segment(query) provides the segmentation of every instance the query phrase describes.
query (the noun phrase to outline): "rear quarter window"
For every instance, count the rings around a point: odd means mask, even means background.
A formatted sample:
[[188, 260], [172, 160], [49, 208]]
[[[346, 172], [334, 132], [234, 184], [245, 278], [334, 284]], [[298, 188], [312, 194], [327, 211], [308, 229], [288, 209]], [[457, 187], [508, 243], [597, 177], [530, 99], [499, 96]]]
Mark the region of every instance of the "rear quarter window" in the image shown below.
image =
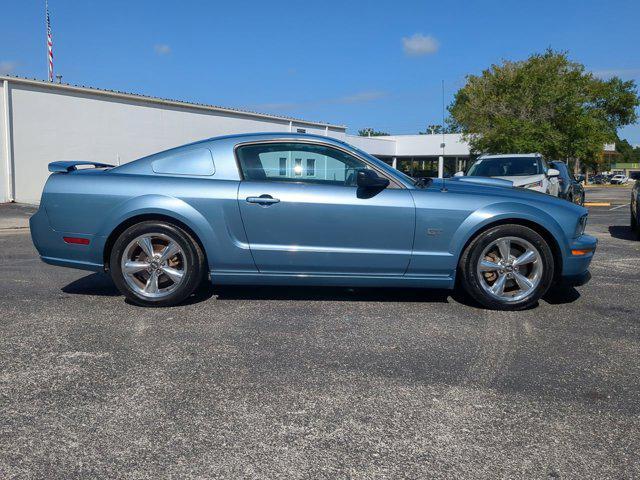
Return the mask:
[[215, 167], [212, 155], [210, 150], [206, 148], [201, 148], [179, 152], [160, 158], [152, 162], [153, 173], [162, 174], [196, 176], [212, 176], [215, 172]]

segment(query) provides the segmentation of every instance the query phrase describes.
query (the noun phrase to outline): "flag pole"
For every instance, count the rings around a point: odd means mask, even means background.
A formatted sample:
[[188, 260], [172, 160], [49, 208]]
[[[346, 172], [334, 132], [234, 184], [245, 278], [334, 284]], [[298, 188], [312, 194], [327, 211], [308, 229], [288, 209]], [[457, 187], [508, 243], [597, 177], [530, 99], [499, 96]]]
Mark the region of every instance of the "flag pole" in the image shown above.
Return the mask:
[[49, 72], [48, 74], [49, 66], [49, 61], [48, 36], [48, 0], [45, 0], [45, 25], [47, 53], [46, 52], [47, 73], [47, 78], [49, 78]]
[[45, 0], [45, 10], [46, 26], [47, 48], [48, 79], [49, 82], [53, 82], [54, 73], [53, 66], [53, 60], [52, 39], [50, 19], [48, 7], [48, 0]]

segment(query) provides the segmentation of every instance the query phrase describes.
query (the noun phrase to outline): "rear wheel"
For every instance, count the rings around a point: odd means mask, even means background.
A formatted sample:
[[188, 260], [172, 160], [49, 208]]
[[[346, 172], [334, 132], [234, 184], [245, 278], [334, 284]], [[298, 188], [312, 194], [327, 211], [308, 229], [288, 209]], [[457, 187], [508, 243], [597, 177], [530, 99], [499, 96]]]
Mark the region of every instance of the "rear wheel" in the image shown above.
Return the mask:
[[160, 307], [176, 305], [190, 296], [202, 281], [205, 270], [204, 256], [199, 246], [188, 233], [169, 223], [157, 221], [145, 221], [130, 227], [119, 236], [114, 245], [110, 257], [110, 269], [113, 280], [120, 291], [132, 302], [143, 306]]
[[477, 301], [488, 308], [500, 310], [519, 310], [532, 306], [548, 289], [553, 281], [554, 271], [554, 259], [549, 245], [542, 236], [530, 228], [519, 225], [500, 225], [481, 233], [467, 247], [460, 260], [460, 270], [462, 283], [467, 292]]

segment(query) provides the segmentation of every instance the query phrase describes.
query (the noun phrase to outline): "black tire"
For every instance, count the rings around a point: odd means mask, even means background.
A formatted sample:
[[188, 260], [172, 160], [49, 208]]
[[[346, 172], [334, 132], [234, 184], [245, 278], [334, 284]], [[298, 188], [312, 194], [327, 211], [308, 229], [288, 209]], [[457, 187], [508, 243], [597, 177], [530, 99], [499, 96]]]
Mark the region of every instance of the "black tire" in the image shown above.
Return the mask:
[[[141, 306], [150, 307], [166, 307], [176, 305], [188, 298], [202, 282], [206, 272], [206, 266], [205, 257], [198, 243], [184, 230], [172, 224], [162, 221], [144, 221], [128, 228], [117, 238], [111, 251], [109, 264], [111, 276], [115, 284], [122, 294], [126, 296], [131, 302]], [[127, 246], [137, 238], [146, 234], [153, 234], [162, 235], [177, 243], [184, 253], [185, 266], [183, 276], [175, 290], [161, 298], [150, 298], [143, 296], [137, 292], [128, 284], [122, 271], [121, 262]]]
[[[482, 232], [471, 241], [464, 251], [459, 262], [459, 276], [463, 287], [470, 296], [485, 307], [495, 310], [521, 310], [533, 306], [546, 292], [553, 283], [555, 266], [553, 254], [547, 241], [539, 234], [530, 228], [515, 224], [507, 224], [494, 227]], [[501, 301], [492, 296], [483, 289], [477, 270], [481, 256], [486, 248], [499, 239], [508, 237], [513, 237], [524, 240], [534, 246], [538, 252], [540, 265], [542, 269], [537, 286], [523, 298], [516, 301]]]
[[638, 223], [638, 221], [633, 212], [631, 212], [630, 215], [630, 225], [633, 232], [637, 237], [640, 237], [640, 227]]

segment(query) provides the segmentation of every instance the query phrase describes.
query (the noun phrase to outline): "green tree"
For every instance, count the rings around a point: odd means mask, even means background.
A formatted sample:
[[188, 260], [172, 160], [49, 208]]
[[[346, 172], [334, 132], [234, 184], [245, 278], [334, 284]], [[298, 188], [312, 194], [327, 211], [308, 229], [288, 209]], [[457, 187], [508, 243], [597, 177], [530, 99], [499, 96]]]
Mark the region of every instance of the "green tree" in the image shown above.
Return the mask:
[[582, 161], [595, 168], [602, 157], [603, 144], [615, 141], [618, 128], [636, 121], [637, 115], [635, 109], [640, 103], [635, 82], [614, 78], [603, 80], [586, 71], [583, 65], [569, 60], [566, 53], [548, 50], [542, 54], [534, 54], [524, 61], [505, 61], [499, 65], [493, 65], [478, 76], [468, 75], [465, 85], [455, 95], [449, 110], [454, 122], [458, 125], [475, 153], [518, 153], [539, 152], [550, 158]]
[[367, 127], [359, 130], [358, 133], [359, 136], [387, 136], [390, 134], [385, 132], [375, 130], [372, 128]]
[[455, 133], [460, 133], [460, 128], [452, 118], [448, 117], [445, 121], [445, 125], [444, 127], [440, 124], [432, 124], [427, 126], [426, 131], [420, 131], [417, 133], [421, 135], [430, 134], [439, 134], [446, 133], [444, 134]]
[[616, 147], [616, 151], [620, 154], [619, 162], [636, 163], [640, 162], [640, 147], [634, 147], [625, 139], [618, 139], [615, 143]]
[[431, 124], [433, 125], [428, 125], [426, 131], [424, 132], [419, 132], [419, 134], [439, 134], [443, 133], [443, 129], [442, 125], [438, 124]]

